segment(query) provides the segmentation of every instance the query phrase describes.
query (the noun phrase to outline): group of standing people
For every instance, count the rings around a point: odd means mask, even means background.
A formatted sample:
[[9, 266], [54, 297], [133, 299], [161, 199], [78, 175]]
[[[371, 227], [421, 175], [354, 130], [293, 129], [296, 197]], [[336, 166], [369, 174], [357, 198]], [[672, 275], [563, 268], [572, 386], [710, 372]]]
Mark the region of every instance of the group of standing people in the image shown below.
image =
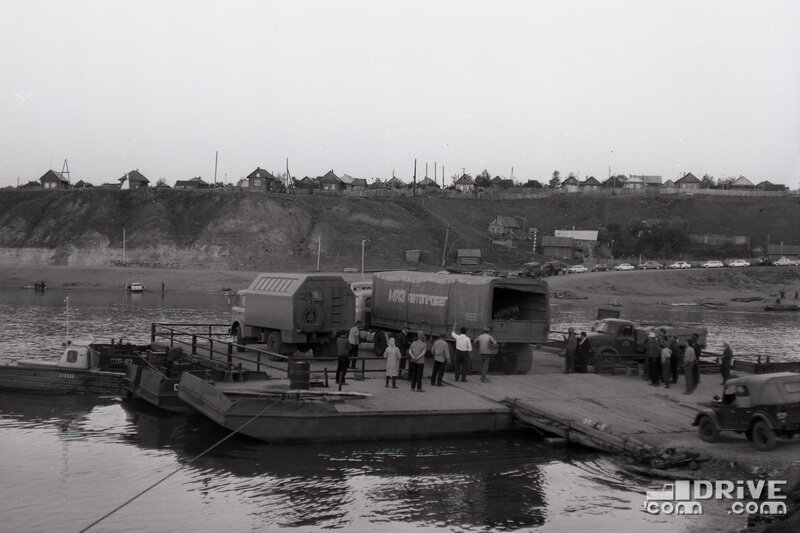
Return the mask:
[[[430, 353], [433, 358], [433, 367], [430, 378], [430, 386], [442, 386], [446, 368], [449, 364], [453, 364], [454, 382], [467, 382], [467, 377], [470, 372], [470, 359], [473, 349], [477, 350], [481, 357], [481, 382], [488, 383], [488, 372], [492, 356], [497, 353], [498, 344], [491, 334], [490, 328], [486, 328], [473, 342], [467, 334], [467, 329], [463, 327], [458, 330], [455, 323], [450, 337], [455, 341], [455, 354], [451, 354], [451, 348], [444, 335], [427, 335], [420, 330], [411, 342], [412, 335], [405, 329], [390, 335], [383, 331], [376, 332], [373, 341], [376, 356], [383, 357], [386, 362], [385, 387], [397, 388], [397, 380], [408, 363], [408, 373], [412, 391], [423, 392], [422, 384], [426, 354]], [[348, 351], [344, 363], [340, 360], [338, 368], [346, 368], [341, 374], [341, 379], [344, 384], [347, 362], [352, 352]], [[340, 372], [337, 368], [337, 383], [340, 383]], [[343, 342], [340, 354], [346, 351]]]
[[576, 335], [574, 328], [570, 327], [565, 338], [566, 347], [565, 364], [565, 373], [587, 373], [588, 363], [591, 358], [592, 350], [585, 331], [581, 332], [580, 335]]
[[646, 358], [644, 368], [644, 379], [649, 380], [651, 385], [669, 388], [671, 384], [677, 384], [678, 376], [682, 364], [685, 381], [685, 389], [683, 394], [690, 394], [694, 392], [700, 382], [700, 370], [699, 359], [702, 349], [696, 336], [689, 339], [685, 347], [680, 344], [676, 336], [669, 337], [661, 336], [654, 332], [650, 332], [645, 343]]

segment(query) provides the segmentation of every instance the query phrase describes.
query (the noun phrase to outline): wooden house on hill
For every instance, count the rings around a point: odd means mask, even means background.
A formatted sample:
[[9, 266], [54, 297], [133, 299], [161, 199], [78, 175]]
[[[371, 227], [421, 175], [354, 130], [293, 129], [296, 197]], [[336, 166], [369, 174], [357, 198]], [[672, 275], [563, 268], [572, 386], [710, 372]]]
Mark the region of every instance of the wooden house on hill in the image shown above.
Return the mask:
[[749, 190], [755, 190], [755, 185], [750, 180], [743, 176], [739, 176], [738, 178], [731, 183], [729, 187], [730, 189]]
[[511, 188], [515, 185], [512, 179], [504, 179], [499, 176], [495, 176], [491, 181], [492, 188], [498, 188], [502, 189], [507, 188]]
[[364, 178], [353, 178], [350, 185], [353, 190], [359, 191], [363, 191], [367, 189], [367, 180]]
[[265, 170], [258, 167], [246, 177], [246, 187], [249, 192], [284, 192], [285, 187], [281, 179], [276, 177], [266, 170]]
[[690, 172], [686, 174], [675, 182], [675, 183], [679, 188], [689, 190], [696, 190], [700, 189], [702, 181], [699, 179]]
[[134, 189], [147, 188], [149, 185], [149, 180], [136, 169], [129, 172], [119, 179], [120, 183], [120, 188], [125, 189]]
[[436, 190], [440, 189], [439, 184], [434, 180], [428, 177], [424, 177], [419, 183], [418, 181], [417, 187], [426, 190]]
[[70, 187], [69, 180], [66, 178], [59, 172], [52, 170], [48, 170], [44, 175], [39, 178], [39, 181], [43, 189], [66, 189]]
[[592, 176], [580, 183], [580, 188], [581, 192], [594, 191], [602, 189], [602, 184], [595, 178]]
[[505, 215], [498, 215], [488, 224], [488, 232], [494, 236], [509, 238], [515, 238], [520, 236], [521, 232], [521, 227], [518, 221], [514, 217]]
[[580, 188], [579, 182], [575, 176], [570, 176], [562, 182], [560, 186], [564, 191], [569, 193], [578, 192]]
[[765, 180], [757, 184], [756, 187], [757, 189], [767, 191], [784, 191], [788, 188], [782, 184], [774, 184], [770, 182]]
[[340, 191], [345, 189], [345, 183], [331, 170], [324, 175], [318, 178], [318, 182], [321, 189], [325, 191]]
[[470, 193], [474, 191], [476, 185], [474, 180], [467, 174], [463, 174], [462, 176], [455, 181], [454, 185], [456, 190], [465, 193]]
[[201, 189], [205, 189], [209, 187], [209, 184], [200, 177], [196, 177], [188, 180], [177, 180], [174, 187], [175, 189], [192, 190]]
[[393, 176], [389, 181], [388, 179], [387, 185], [391, 188], [395, 189], [402, 188], [406, 188], [407, 184], [403, 181], [398, 178]]

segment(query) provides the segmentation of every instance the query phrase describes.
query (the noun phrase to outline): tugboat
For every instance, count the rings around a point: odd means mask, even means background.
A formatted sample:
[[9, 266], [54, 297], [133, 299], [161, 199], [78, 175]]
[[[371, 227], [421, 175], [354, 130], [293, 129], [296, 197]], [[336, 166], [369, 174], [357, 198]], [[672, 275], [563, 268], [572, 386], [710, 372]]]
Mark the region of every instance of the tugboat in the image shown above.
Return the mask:
[[121, 394], [123, 390], [125, 371], [129, 365], [144, 364], [144, 354], [150, 349], [149, 345], [134, 345], [130, 344], [69, 341], [64, 344], [64, 350], [59, 361], [21, 360], [0, 366], [0, 389], [4, 389], [51, 393], [82, 393]]

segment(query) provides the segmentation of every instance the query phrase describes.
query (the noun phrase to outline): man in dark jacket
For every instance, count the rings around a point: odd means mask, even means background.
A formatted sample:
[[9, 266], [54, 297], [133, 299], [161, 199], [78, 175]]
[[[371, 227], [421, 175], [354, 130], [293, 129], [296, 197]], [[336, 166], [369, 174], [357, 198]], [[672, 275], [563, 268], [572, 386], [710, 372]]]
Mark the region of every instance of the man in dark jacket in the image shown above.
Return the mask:
[[651, 331], [645, 343], [646, 357], [646, 363], [649, 370], [650, 384], [654, 386], [659, 386], [660, 364], [660, 354], [661, 350], [655, 333]]
[[378, 330], [374, 335], [373, 339], [374, 353], [376, 357], [383, 357], [385, 351], [388, 345], [388, 340], [384, 331]]
[[570, 327], [567, 335], [565, 339], [566, 348], [565, 361], [565, 373], [575, 373], [575, 357], [578, 344], [578, 340], [574, 328]]
[[336, 341], [337, 351], [337, 359], [336, 384], [345, 385], [346, 381], [345, 379], [348, 368], [348, 364], [350, 357], [350, 345], [348, 339], [348, 331], [341, 331]]
[[403, 371], [408, 363], [408, 355], [407, 351], [410, 343], [407, 330], [404, 327], [401, 331], [394, 336], [395, 340], [395, 344], [400, 351], [401, 356], [400, 363], [400, 375], [402, 375]]
[[681, 365], [680, 362], [683, 355], [683, 349], [680, 345], [676, 336], [672, 336], [669, 347], [671, 351], [670, 361], [671, 379], [673, 384], [677, 383], [679, 369]]

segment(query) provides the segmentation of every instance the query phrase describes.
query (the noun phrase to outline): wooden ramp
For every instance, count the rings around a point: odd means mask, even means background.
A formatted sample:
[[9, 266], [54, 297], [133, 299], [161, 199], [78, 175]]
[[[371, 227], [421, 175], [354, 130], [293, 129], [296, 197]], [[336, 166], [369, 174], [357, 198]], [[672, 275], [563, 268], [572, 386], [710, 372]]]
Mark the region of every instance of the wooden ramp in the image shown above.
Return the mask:
[[545, 374], [521, 376], [491, 376], [492, 382], [487, 384], [470, 382], [457, 384], [461, 387], [511, 407], [516, 420], [540, 430], [558, 435], [571, 441], [605, 451], [616, 453], [626, 452], [638, 458], [648, 458], [664, 451], [648, 443], [660, 441], [657, 436], [690, 431], [696, 408], [679, 402], [636, 379], [619, 380], [593, 374]]

